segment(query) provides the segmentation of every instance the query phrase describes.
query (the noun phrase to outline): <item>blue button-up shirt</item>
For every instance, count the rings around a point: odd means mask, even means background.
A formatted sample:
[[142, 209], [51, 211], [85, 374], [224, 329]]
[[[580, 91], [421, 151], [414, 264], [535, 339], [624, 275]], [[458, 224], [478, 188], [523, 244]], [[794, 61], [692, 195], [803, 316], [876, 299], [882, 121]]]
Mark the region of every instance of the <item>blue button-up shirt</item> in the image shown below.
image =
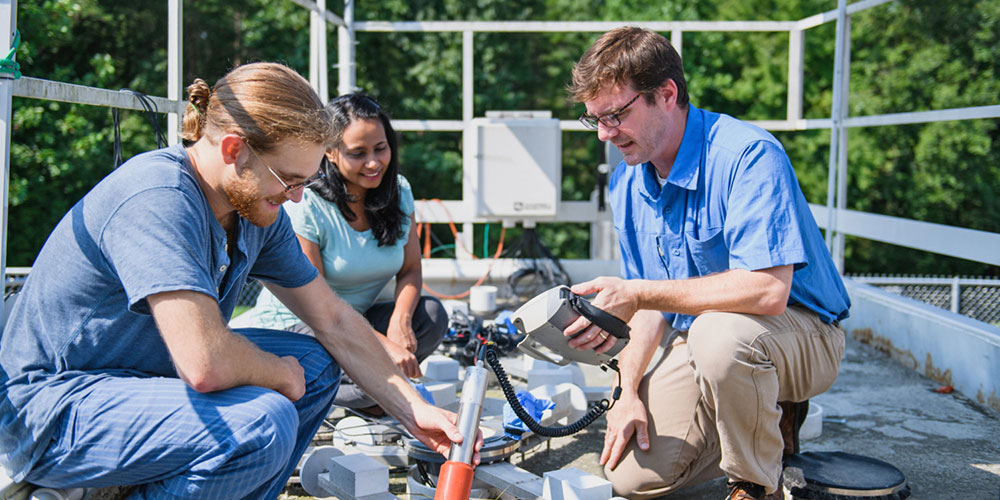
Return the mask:
[[[622, 256], [622, 274], [625, 279], [685, 279], [733, 269], [757, 270], [792, 264], [794, 270], [789, 304], [800, 304], [814, 311], [827, 323], [846, 318], [851, 303], [798, 183], [789, 159], [780, 143], [768, 132], [727, 115], [709, 112], [690, 105], [685, 131], [675, 162], [662, 188], [652, 163], [630, 166], [622, 162], [614, 171], [609, 184], [614, 223], [619, 236]], [[684, 331], [689, 329], [695, 317], [667, 312], [665, 316], [674, 328]]]

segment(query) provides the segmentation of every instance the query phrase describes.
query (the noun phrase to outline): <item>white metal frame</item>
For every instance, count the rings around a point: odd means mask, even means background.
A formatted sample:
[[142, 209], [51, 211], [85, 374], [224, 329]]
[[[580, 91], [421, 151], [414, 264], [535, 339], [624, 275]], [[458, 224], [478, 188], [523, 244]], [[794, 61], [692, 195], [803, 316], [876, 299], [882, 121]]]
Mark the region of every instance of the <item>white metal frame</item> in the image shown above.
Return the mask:
[[[2, 215], [0, 219], [0, 230], [2, 234], [0, 238], [0, 279], [6, 280], [6, 243], [9, 197], [9, 174], [11, 135], [12, 98], [15, 81], [11, 75], [0, 75], [0, 144], [5, 149], [2, 161], [2, 192], [0, 196]], [[9, 50], [16, 31], [16, 0], [0, 0], [0, 53], [6, 54]], [[5, 324], [6, 314], [5, 308], [0, 308], [0, 325]]]
[[[789, 37], [788, 99], [785, 120], [763, 120], [751, 122], [770, 130], [795, 131], [813, 129], [831, 129], [831, 146], [826, 207], [813, 205], [813, 213], [823, 213], [816, 219], [826, 231], [827, 242], [838, 268], [843, 271], [844, 236], [848, 234], [996, 265], [1000, 262], [1000, 234], [847, 210], [847, 130], [856, 127], [884, 126], [954, 120], [1000, 118], [1000, 105], [993, 105], [918, 112], [895, 113], [857, 117], [848, 116], [850, 65], [850, 21], [853, 14], [888, 3], [893, 0], [864, 0], [848, 5], [846, 0], [839, 0], [836, 9], [795, 21], [717, 21], [611, 22], [564, 22], [542, 21], [487, 22], [453, 21], [373, 21], [353, 23], [352, 32], [463, 32], [463, 120], [393, 120], [398, 130], [445, 131], [463, 131], [472, 117], [473, 83], [473, 34], [478, 32], [537, 33], [568, 32], [602, 32], [627, 24], [670, 33], [672, 44], [681, 53], [684, 31], [769, 32], [788, 31]], [[835, 70], [831, 119], [802, 119], [803, 69], [805, 31], [829, 22], [836, 22]], [[471, 246], [471, 222], [487, 222], [474, 218], [464, 201], [445, 201], [447, 212], [436, 210], [426, 202], [418, 202], [418, 219], [428, 222], [462, 222], [464, 243]], [[592, 202], [563, 202], [558, 216], [552, 221], [567, 222], [566, 214], [586, 213], [600, 216]], [[562, 130], [579, 131], [585, 130], [576, 120], [562, 120]], [[346, 53], [340, 53], [340, 66], [354, 68], [354, 61]], [[890, 229], [903, 227], [916, 231], [930, 230], [927, 237]]]
[[[847, 129], [855, 127], [884, 126], [952, 120], [1000, 118], [1000, 104], [963, 108], [854, 117], [847, 116], [850, 45], [850, 16], [892, 0], [864, 0], [847, 5], [845, 0], [838, 0], [838, 8], [796, 21], [563, 22], [535, 21], [495, 22], [440, 21], [354, 22], [355, 0], [344, 0], [343, 18], [326, 9], [326, 0], [291, 0], [310, 11], [310, 81], [325, 100], [328, 96], [327, 79], [326, 29], [331, 25], [338, 27], [338, 94], [356, 90], [355, 32], [462, 32], [462, 119], [446, 120], [397, 119], [393, 124], [401, 131], [464, 131], [473, 116], [474, 33], [487, 32], [530, 33], [573, 32], [602, 32], [626, 23], [670, 33], [672, 42], [680, 53], [684, 31], [789, 32], [788, 100], [785, 120], [756, 120], [758, 125], [771, 130], [831, 129], [831, 144], [827, 206], [812, 205], [817, 221], [828, 230], [828, 242], [839, 268], [843, 270], [843, 237], [848, 234], [1000, 266], [1000, 234], [846, 210], [847, 154]], [[0, 77], [0, 139], [4, 146], [0, 275], [5, 276], [10, 138], [11, 96], [16, 96], [140, 110], [140, 104], [131, 94], [25, 77], [17, 81]], [[830, 22], [837, 22], [834, 89], [834, 101], [829, 119], [802, 119], [803, 57], [806, 30]], [[169, 143], [176, 143], [186, 101], [182, 101], [182, 0], [168, 0], [168, 97], [151, 97], [161, 111], [168, 113]], [[441, 203], [418, 201], [417, 212], [420, 222], [458, 222], [463, 224], [463, 242], [471, 249], [473, 222], [497, 222], [473, 218], [469, 207], [463, 200], [446, 200]], [[596, 228], [608, 215], [597, 211], [595, 201], [583, 202], [562, 202], [554, 222], [592, 222]], [[0, 0], [0, 33], [9, 47], [16, 25], [16, 0]], [[576, 120], [562, 120], [560, 126], [567, 131], [584, 131]], [[602, 234], [593, 237], [611, 238], [605, 225]], [[591, 256], [608, 259], [606, 255]]]

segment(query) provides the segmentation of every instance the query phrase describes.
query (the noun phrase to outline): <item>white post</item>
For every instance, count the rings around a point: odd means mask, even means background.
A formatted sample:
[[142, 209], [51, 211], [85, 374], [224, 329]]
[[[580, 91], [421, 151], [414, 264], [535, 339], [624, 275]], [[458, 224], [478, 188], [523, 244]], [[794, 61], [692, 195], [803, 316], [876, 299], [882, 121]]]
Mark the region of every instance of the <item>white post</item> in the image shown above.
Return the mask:
[[[463, 134], [475, 132], [469, 128], [474, 117], [474, 32], [470, 30], [464, 30], [462, 34], [462, 106]], [[473, 246], [474, 238], [474, 224], [470, 222], [462, 223], [462, 230], [457, 237], [462, 241], [456, 241], [456, 257], [463, 259], [471, 259], [475, 253]], [[463, 247], [469, 251], [463, 251]]]
[[[833, 86], [833, 100], [831, 112], [831, 120], [832, 120], [828, 169], [828, 182], [827, 199], [828, 219], [825, 237], [830, 253], [834, 254], [834, 240], [833, 236], [837, 227], [835, 198], [837, 182], [839, 143], [839, 133], [842, 126], [842, 118], [843, 80], [844, 40], [847, 36], [846, 29], [846, 0], [838, 0], [838, 10], [836, 28], [835, 51]], [[839, 270], [843, 274], [843, 262], [839, 262], [834, 255], [834, 262]]]
[[355, 35], [353, 25], [353, 18], [354, 0], [344, 0], [344, 14], [343, 16], [344, 26], [338, 28], [338, 95], [350, 93], [356, 90], [355, 55]]
[[[182, 94], [182, 72], [183, 50], [182, 43], [183, 35], [183, 0], [168, 0], [168, 77], [167, 98], [172, 101], [180, 101]], [[179, 143], [183, 115], [185, 108], [169, 110], [167, 115], [168, 119], [168, 144], [173, 145]]]
[[671, 30], [671, 44], [678, 54], [683, 58], [682, 53], [682, 44], [683, 30]]
[[805, 32], [802, 30], [789, 30], [789, 53], [787, 110], [786, 119], [790, 121], [800, 120], [802, 116], [803, 82], [804, 44]]
[[310, 83], [325, 104], [328, 100], [329, 94], [328, 90], [327, 45], [327, 38], [326, 34], [327, 24], [323, 14], [326, 10], [326, 0], [317, 0], [315, 10], [310, 11], [310, 52], [309, 65]]
[[960, 314], [960, 310], [961, 290], [959, 278], [958, 276], [954, 276], [952, 280], [951, 287], [951, 311], [957, 314]]
[[[6, 286], [6, 250], [7, 238], [8, 200], [11, 135], [13, 76], [3, 73], [0, 77], [0, 133], [0, 141], [4, 150], [2, 161], [2, 218], [0, 222], [0, 229], [2, 236], [0, 243], [0, 279]], [[16, 0], [0, 0], [0, 55], [6, 55], [10, 49], [16, 30]], [[5, 313], [0, 306], [0, 326], [6, 322]]]
[[[843, 126], [843, 120], [847, 120], [849, 113], [849, 95], [851, 39], [850, 35], [851, 25], [851, 17], [844, 17], [844, 29], [845, 33], [842, 43], [842, 65], [840, 91], [840, 113], [841, 125], [838, 130], [837, 155], [837, 193], [836, 202], [838, 213], [846, 209], [847, 193], [848, 169], [847, 159], [848, 155], [848, 127]], [[838, 269], [842, 274], [844, 270], [845, 236], [843, 232], [837, 231], [834, 236], [832, 257]]]
[[462, 96], [463, 109], [462, 119], [467, 127], [474, 116], [474, 42], [473, 31], [464, 30], [462, 40]]

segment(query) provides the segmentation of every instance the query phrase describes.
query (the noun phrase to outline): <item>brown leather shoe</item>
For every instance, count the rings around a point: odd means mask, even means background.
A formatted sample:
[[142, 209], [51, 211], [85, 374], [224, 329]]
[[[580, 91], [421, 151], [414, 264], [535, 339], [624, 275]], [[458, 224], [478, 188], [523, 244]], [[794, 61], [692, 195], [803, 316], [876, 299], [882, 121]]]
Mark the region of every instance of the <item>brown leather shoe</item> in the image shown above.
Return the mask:
[[784, 500], [783, 490], [780, 476], [777, 490], [773, 493], [768, 495], [764, 494], [764, 487], [756, 484], [745, 481], [731, 481], [727, 482], [727, 486], [729, 493], [725, 500]]
[[808, 400], [801, 402], [779, 402], [778, 404], [782, 411], [779, 426], [784, 444], [782, 459], [794, 454], [799, 453], [800, 449], [799, 440], [799, 430], [807, 415], [809, 405]]

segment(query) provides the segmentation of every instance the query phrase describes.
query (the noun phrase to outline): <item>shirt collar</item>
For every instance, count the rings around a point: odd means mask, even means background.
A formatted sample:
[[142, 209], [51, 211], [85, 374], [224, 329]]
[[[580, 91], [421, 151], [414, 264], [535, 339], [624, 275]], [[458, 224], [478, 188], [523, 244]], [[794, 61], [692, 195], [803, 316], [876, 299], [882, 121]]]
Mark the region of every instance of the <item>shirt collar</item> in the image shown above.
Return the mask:
[[[693, 190], [697, 189], [703, 158], [704, 144], [704, 120], [703, 111], [689, 104], [685, 131], [675, 160], [667, 179], [667, 184], [672, 184], [684, 189]], [[647, 162], [641, 165], [643, 180], [640, 189], [645, 197], [654, 200], [659, 198], [661, 189], [657, 179], [655, 170], [651, 163]]]

